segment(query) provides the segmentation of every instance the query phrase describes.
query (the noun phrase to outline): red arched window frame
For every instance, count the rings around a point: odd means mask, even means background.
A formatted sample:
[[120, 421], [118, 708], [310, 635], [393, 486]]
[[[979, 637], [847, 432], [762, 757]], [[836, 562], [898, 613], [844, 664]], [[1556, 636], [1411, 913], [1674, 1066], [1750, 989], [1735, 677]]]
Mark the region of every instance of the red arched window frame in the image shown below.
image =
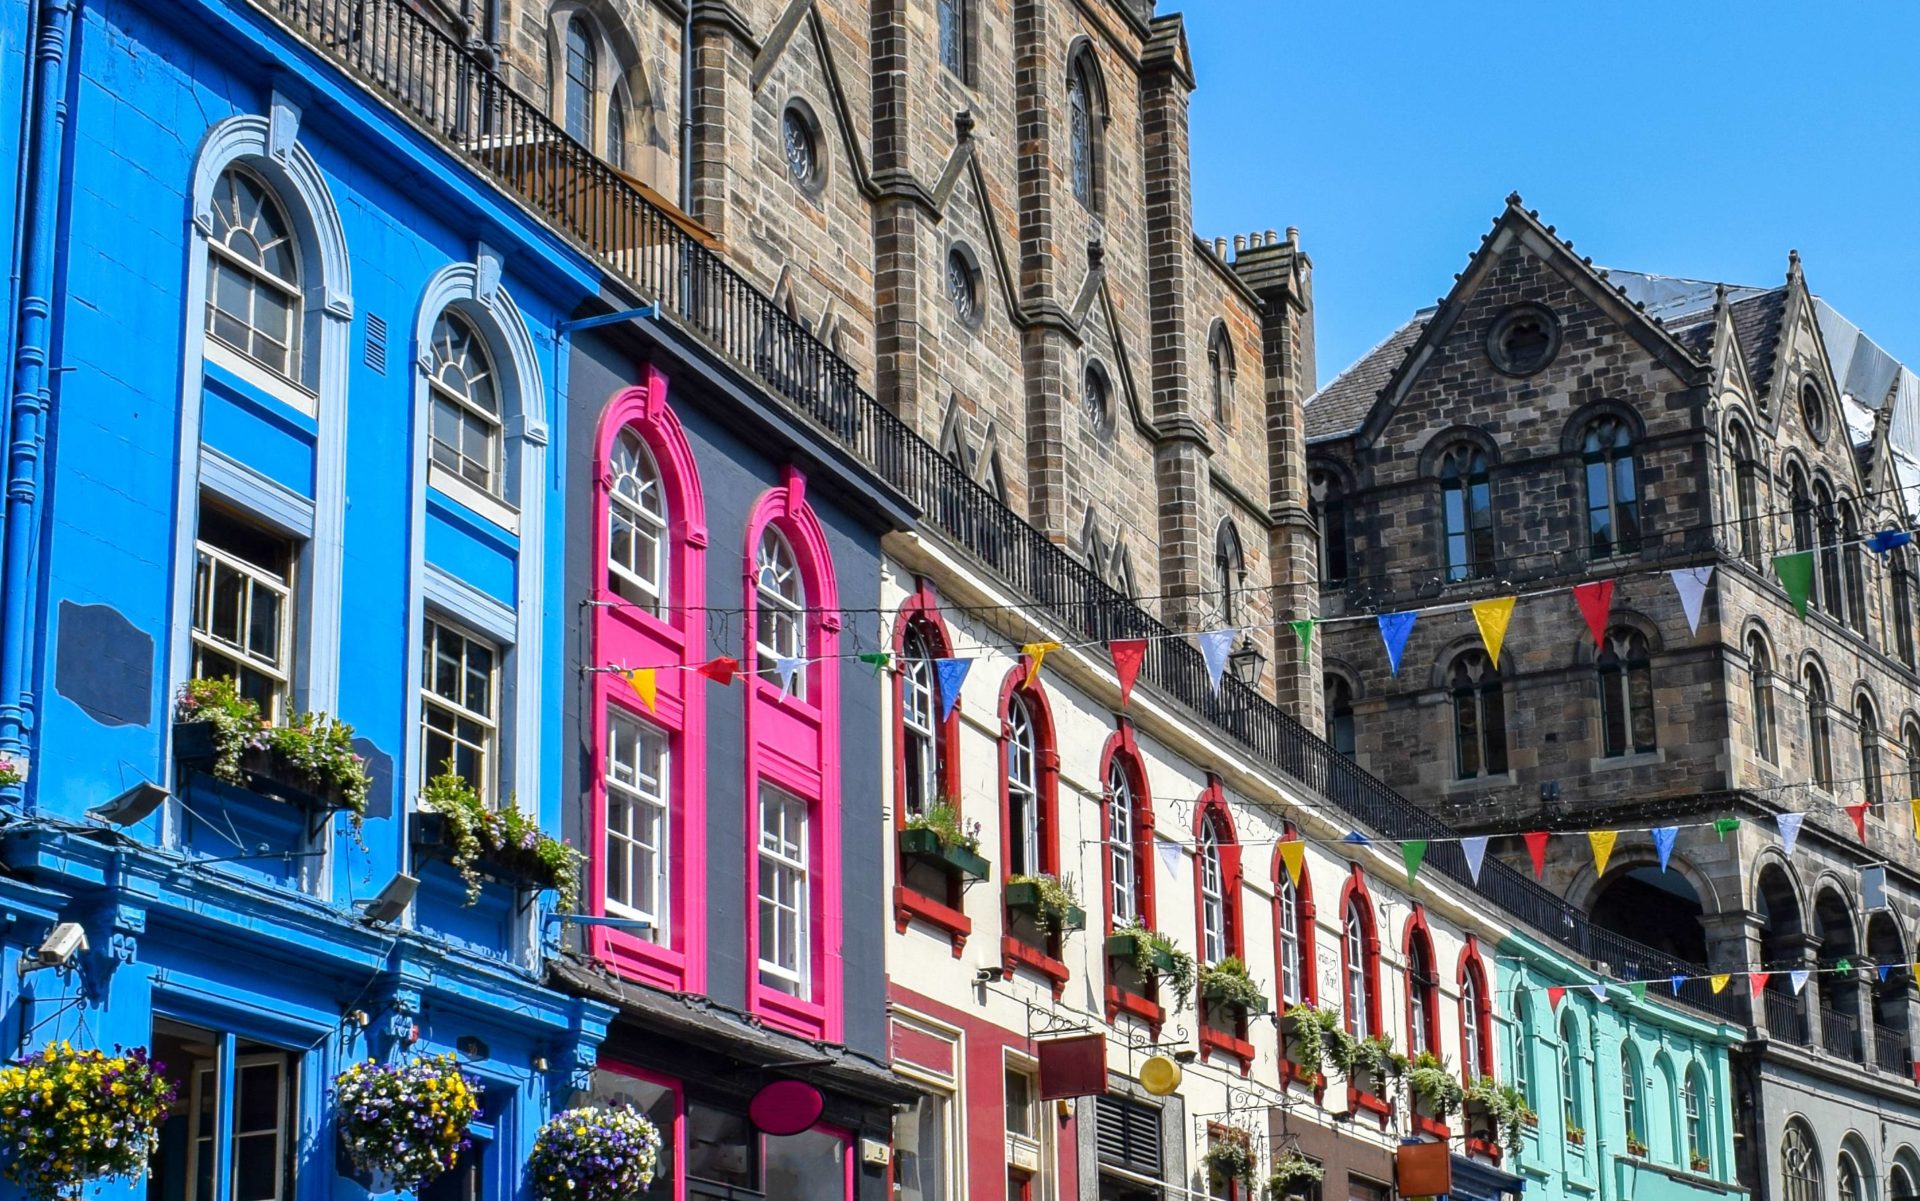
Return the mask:
[[[1406, 925], [1402, 949], [1405, 973], [1407, 1052], [1410, 1056], [1421, 1050], [1440, 1056], [1440, 992], [1435, 952], [1423, 904], [1416, 903]], [[1447, 1125], [1419, 1113], [1416, 1105], [1414, 1116], [1416, 1130], [1445, 1138]]]
[[[1244, 932], [1241, 901], [1244, 882], [1242, 852], [1220, 779], [1211, 775], [1196, 805], [1192, 836], [1195, 844], [1194, 879], [1194, 908], [1197, 937], [1196, 960], [1206, 967], [1205, 861], [1209, 831], [1218, 850], [1222, 891], [1221, 958], [1234, 957], [1245, 961]], [[1250, 1072], [1255, 1052], [1248, 1038], [1248, 1019], [1236, 1010], [1227, 1020], [1213, 1015], [1203, 1001], [1196, 1000], [1203, 1060], [1216, 1050], [1238, 1057], [1243, 1074]]]
[[1051, 708], [1040, 682], [1028, 680], [1033, 663], [1024, 655], [1002, 683], [998, 705], [1000, 736], [997, 742], [999, 812], [1002, 835], [1001, 857], [1003, 889], [1003, 964], [1008, 972], [1023, 966], [1049, 980], [1056, 999], [1062, 997], [1070, 973], [1061, 956], [1065, 932], [1055, 932], [1041, 942], [1013, 935], [1013, 913], [1004, 906], [1005, 884], [1014, 874], [1013, 842], [1017, 835], [1012, 821], [1010, 771], [1013, 764], [1011, 711], [1016, 695], [1023, 704], [1031, 724], [1034, 747], [1034, 790], [1037, 820], [1034, 852], [1039, 862], [1035, 874], [1060, 875], [1058, 836], [1058, 791], [1059, 757]]
[[[1470, 1087], [1482, 1076], [1495, 1077], [1495, 1066], [1493, 1006], [1489, 979], [1476, 937], [1470, 933], [1461, 954], [1457, 974], [1460, 991], [1461, 1054], [1463, 1082]], [[1469, 1124], [1468, 1149], [1497, 1162], [1501, 1159], [1502, 1150], [1495, 1131], [1474, 1132]], [[1470, 1027], [1478, 1033], [1478, 1062], [1469, 1062], [1467, 1033]]]
[[[1102, 784], [1101, 825], [1101, 864], [1103, 931], [1111, 935], [1119, 926], [1114, 903], [1117, 889], [1113, 845], [1122, 836], [1131, 850], [1135, 905], [1140, 924], [1147, 929], [1157, 929], [1153, 860], [1154, 817], [1147, 779], [1132, 724], [1123, 719], [1102, 750], [1099, 778]], [[1119, 1012], [1132, 1013], [1157, 1027], [1164, 1019], [1164, 1009], [1156, 995], [1147, 995], [1117, 986], [1110, 959], [1102, 955], [1107, 966], [1106, 995], [1108, 1021], [1113, 1021]], [[1110, 783], [1116, 771], [1124, 773], [1130, 786], [1133, 803], [1131, 828], [1121, 832], [1114, 829], [1115, 811]]]
[[[902, 602], [894, 630], [893, 714], [894, 824], [896, 831], [904, 829], [909, 815], [909, 778], [907, 713], [910, 664], [908, 653], [910, 635], [917, 634], [932, 659], [953, 656], [953, 642], [931, 582], [921, 577], [914, 592]], [[918, 874], [919, 884], [911, 882], [907, 857], [896, 854], [894, 899], [896, 930], [903, 933], [913, 920], [919, 920], [947, 934], [955, 957], [961, 956], [972, 926], [962, 907], [966, 879], [950, 873], [941, 877], [937, 887], [924, 871]], [[939, 698], [937, 680], [929, 678], [935, 709], [933, 735], [937, 797], [950, 798], [958, 810], [961, 795], [959, 742], [960, 700], [943, 720], [938, 714]]]
[[[704, 607], [706, 528], [702, 489], [695, 457], [681, 424], [669, 407], [666, 375], [649, 365], [643, 383], [615, 394], [601, 415], [595, 436], [594, 513], [595, 543], [591, 616], [592, 664], [682, 668], [658, 672], [655, 704], [649, 712], [623, 677], [611, 672], [593, 672], [591, 807], [588, 817], [587, 912], [608, 914], [609, 725], [613, 714], [664, 736], [668, 760], [665, 845], [656, 850], [666, 865], [665, 926], [659, 937], [600, 925], [586, 928], [588, 952], [621, 975], [671, 991], [704, 992], [706, 987], [706, 822], [704, 679], [687, 670], [704, 661], [704, 624], [689, 617]], [[611, 536], [612, 464], [618, 440], [626, 432], [635, 433], [651, 455], [658, 473], [667, 521], [664, 539], [667, 585], [660, 614], [624, 600], [609, 588], [608, 550]]]
[[[1366, 1033], [1383, 1033], [1379, 940], [1374, 906], [1363, 869], [1357, 864], [1351, 864], [1349, 875], [1341, 891], [1339, 904], [1343, 986], [1342, 1013], [1348, 1032], [1356, 1032], [1352, 999], [1355, 992], [1355, 973], [1365, 985]], [[1357, 1089], [1352, 1080], [1347, 1080], [1349, 1112], [1365, 1110], [1374, 1114], [1383, 1128], [1392, 1108], [1378, 1096]], [[1360, 955], [1356, 963], [1347, 933], [1350, 915], [1357, 918], [1360, 936]]]
[[[1276, 1006], [1282, 1013], [1293, 1004], [1318, 1005], [1315, 940], [1315, 907], [1312, 894], [1311, 869], [1303, 854], [1298, 886], [1293, 886], [1277, 842], [1272, 862], [1273, 898], [1272, 907], [1276, 976], [1275, 984]], [[1286, 966], [1289, 950], [1283, 910], [1285, 890], [1291, 886], [1294, 898], [1294, 923], [1297, 930], [1294, 953], [1298, 966], [1297, 993], [1290, 996], [1286, 987]], [[1291, 1059], [1282, 1043], [1280, 1065], [1284, 1082], [1301, 1080], [1317, 1089], [1324, 1085], [1324, 1075], [1305, 1076]], [[1281, 843], [1298, 841], [1300, 836], [1296, 828], [1289, 822], [1284, 828]]]
[[[835, 577], [826, 531], [805, 500], [805, 476], [789, 466], [783, 484], [762, 495], [750, 513], [746, 529], [743, 580], [745, 615], [742, 650], [746, 763], [746, 948], [749, 1010], [777, 1029], [811, 1038], [840, 1042], [845, 1023], [842, 999], [842, 911], [838, 673], [839, 618]], [[796, 996], [761, 979], [759, 901], [763, 790], [774, 788], [802, 802], [806, 814], [807, 964], [804, 989]], [[807, 660], [804, 688], [791, 695], [754, 670], [758, 634], [757, 555], [763, 532], [771, 525], [779, 530], [792, 549], [805, 594], [802, 651]]]

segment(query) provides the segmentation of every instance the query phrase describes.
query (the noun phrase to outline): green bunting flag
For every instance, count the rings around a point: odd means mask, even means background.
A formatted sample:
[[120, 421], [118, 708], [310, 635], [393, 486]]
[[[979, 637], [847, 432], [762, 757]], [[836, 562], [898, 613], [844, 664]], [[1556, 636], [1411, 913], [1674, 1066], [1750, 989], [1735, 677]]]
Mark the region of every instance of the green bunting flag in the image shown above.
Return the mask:
[[1804, 622], [1812, 586], [1814, 567], [1814, 556], [1812, 551], [1802, 551], [1773, 557], [1773, 567], [1798, 615]]
[[1412, 886], [1420, 866], [1428, 850], [1428, 840], [1421, 839], [1417, 840], [1406, 840], [1401, 843], [1403, 858], [1406, 867], [1408, 884]]
[[1308, 654], [1314, 629], [1318, 619], [1308, 618], [1288, 622], [1291, 628], [1298, 638], [1302, 655]]
[[1644, 1001], [1646, 996], [1647, 986], [1647, 982], [1643, 981], [1632, 981], [1629, 986], [1634, 998], [1639, 1001]]
[[1727, 834], [1737, 829], [1739, 824], [1739, 819], [1728, 817], [1714, 820], [1713, 828], [1722, 842]]
[[885, 651], [877, 651], [858, 654], [858, 661], [869, 665], [876, 677], [888, 668], [891, 662], [891, 652]]

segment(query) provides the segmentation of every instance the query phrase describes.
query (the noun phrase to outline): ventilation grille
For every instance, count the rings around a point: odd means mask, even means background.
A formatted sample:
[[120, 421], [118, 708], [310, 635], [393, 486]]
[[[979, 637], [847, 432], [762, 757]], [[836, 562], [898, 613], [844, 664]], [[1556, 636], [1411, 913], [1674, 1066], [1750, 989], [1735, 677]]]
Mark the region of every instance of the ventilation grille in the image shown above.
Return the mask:
[[1121, 1097], [1103, 1095], [1096, 1098], [1098, 1155], [1102, 1162], [1142, 1175], [1158, 1178], [1161, 1172], [1161, 1115], [1158, 1109]]
[[388, 331], [387, 324], [382, 317], [370, 313], [366, 315], [365, 328], [365, 343], [364, 358], [367, 367], [380, 374], [385, 375], [387, 367], [387, 345]]

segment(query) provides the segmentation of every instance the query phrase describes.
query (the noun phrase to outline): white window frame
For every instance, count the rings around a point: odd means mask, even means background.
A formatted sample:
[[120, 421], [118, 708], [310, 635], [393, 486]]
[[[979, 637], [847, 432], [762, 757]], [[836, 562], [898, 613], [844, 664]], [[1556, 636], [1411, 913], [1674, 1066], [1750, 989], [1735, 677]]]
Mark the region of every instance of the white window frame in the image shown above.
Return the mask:
[[[967, 1196], [965, 1128], [966, 1104], [964, 1094], [965, 1072], [947, 1073], [902, 1059], [895, 1059], [895, 1069], [902, 1077], [919, 1085], [929, 1093], [939, 1095], [945, 1104], [946, 1150], [944, 1176], [945, 1194], [937, 1201], [964, 1201]], [[964, 1065], [966, 1049], [963, 1032], [904, 1011], [895, 1011], [893, 1021], [913, 1028], [918, 1033], [947, 1044], [951, 1051], [950, 1063]], [[896, 1113], [895, 1122], [908, 1114]]]
[[[427, 418], [427, 459], [439, 467], [442, 475], [456, 479], [469, 488], [497, 501], [505, 501], [507, 474], [503, 379], [486, 337], [477, 321], [451, 307], [440, 312], [433, 327], [427, 358], [428, 407]], [[462, 326], [491, 383], [496, 411], [489, 412], [466, 390], [457, 389], [442, 381], [442, 369], [456, 364], [451, 355], [452, 334], [441, 337], [442, 330]], [[452, 405], [460, 419], [463, 433], [476, 424], [485, 436], [485, 481], [469, 479], [463, 464], [476, 461], [467, 455], [465, 446], [450, 446], [434, 434], [434, 403], [439, 398]], [[446, 445], [462, 466], [441, 464], [434, 451]]]
[[[627, 597], [628, 602], [659, 616], [669, 593], [670, 557], [668, 553], [669, 518], [663, 480], [652, 452], [636, 429], [628, 426], [616, 436], [613, 462], [609, 464], [607, 561], [610, 574], [639, 592], [640, 598]], [[615, 537], [622, 528], [629, 530], [629, 546], [634, 562], [624, 562], [614, 554]], [[653, 549], [649, 575], [638, 551], [642, 538], [650, 538]], [[621, 454], [630, 442], [634, 454], [631, 468], [622, 463]], [[625, 495], [622, 485], [632, 480], [637, 496]]]
[[[196, 555], [192, 613], [190, 617], [191, 675], [202, 679], [200, 659], [202, 652], [233, 659], [275, 682], [273, 702], [263, 715], [276, 723], [285, 716], [291, 697], [293, 678], [290, 630], [299, 622], [292, 574], [282, 578], [196, 536], [194, 546]], [[245, 583], [246, 598], [241, 619], [242, 631], [251, 627], [253, 597], [261, 589], [278, 598], [280, 615], [273, 661], [262, 660], [245, 646], [231, 643], [201, 625], [201, 612], [211, 613], [214, 574], [223, 569], [240, 576]], [[203, 564], [212, 570], [204, 579], [201, 573]], [[290, 554], [290, 571], [298, 554]], [[262, 531], [278, 539], [277, 532]]]
[[[788, 965], [768, 956], [779, 953], [779, 947], [769, 947], [764, 936], [758, 948], [758, 971], [762, 985], [802, 998], [810, 996], [811, 875], [809, 843], [812, 815], [808, 801], [764, 781], [759, 790], [757, 821], [756, 919], [764, 929], [770, 908], [775, 915], [773, 926], [777, 932], [785, 928], [793, 962]], [[769, 891], [769, 885], [784, 882], [789, 892], [785, 898]], [[769, 819], [778, 814], [785, 818], [770, 829]], [[792, 822], [797, 815], [799, 836], [794, 837]]]
[[1144, 920], [1142, 899], [1139, 895], [1137, 861], [1134, 843], [1134, 835], [1138, 816], [1131, 776], [1117, 756], [1109, 765], [1107, 781], [1109, 862], [1112, 879], [1110, 902], [1114, 927], [1120, 927]]
[[1351, 1032], [1356, 1038], [1368, 1037], [1372, 1032], [1370, 1028], [1371, 983], [1367, 971], [1365, 928], [1358, 907], [1362, 902], [1355, 898], [1350, 901], [1343, 919], [1344, 952], [1347, 958], [1346, 1004]]
[[1210, 816], [1203, 821], [1199, 859], [1200, 885], [1201, 946], [1203, 962], [1210, 966], [1226, 958], [1229, 952], [1227, 924], [1226, 885], [1218, 829], [1214, 819]]
[[[606, 792], [606, 845], [603, 852], [611, 864], [616, 853], [624, 857], [629, 894], [639, 899], [640, 875], [635, 868], [636, 857], [650, 856], [653, 864], [646, 886], [653, 899], [652, 908], [618, 899], [603, 890], [603, 901], [608, 913], [649, 922], [642, 936], [663, 945], [672, 941], [671, 865], [671, 802], [672, 745], [669, 732], [609, 705], [607, 717], [604, 777]], [[616, 827], [615, 804], [625, 807], [628, 815], [624, 830]], [[651, 826], [651, 841], [640, 833]], [[653, 780], [648, 786], [649, 759]], [[624, 744], [629, 754], [619, 754]]]
[[[1046, 1103], [1039, 1100], [1038, 1061], [1009, 1050], [1003, 1050], [1000, 1087], [1003, 1104], [1003, 1129], [1007, 1153], [1006, 1170], [1013, 1170], [1013, 1153], [1017, 1148], [1030, 1151], [1039, 1167], [1030, 1176], [1030, 1201], [1048, 1201], [1055, 1193], [1055, 1159], [1054, 1124], [1046, 1120]], [[1027, 1081], [1030, 1090], [1028, 1112], [1031, 1134], [1018, 1134], [1005, 1123], [1005, 1080], [1008, 1075], [1019, 1075]]]
[[1301, 916], [1299, 892], [1283, 872], [1276, 886], [1277, 920], [1279, 931], [1279, 981], [1282, 1000], [1291, 1003], [1305, 1003], [1303, 946], [1301, 940]]
[[940, 759], [940, 737], [932, 649], [923, 632], [910, 623], [903, 639], [903, 660], [901, 675], [901, 720], [903, 736], [903, 769], [906, 774], [903, 802], [907, 816], [922, 814], [938, 803], [941, 782]]
[[[780, 659], [804, 659], [806, 644], [806, 590], [798, 558], [785, 534], [770, 522], [763, 530], [756, 548], [755, 587], [756, 616], [755, 636], [759, 675], [777, 684], [780, 678], [777, 664]], [[806, 696], [807, 670], [804, 661], [792, 676], [791, 695]], [[774, 615], [780, 620], [767, 620]]]
[[[1044, 870], [1040, 834], [1037, 739], [1031, 715], [1023, 698], [1016, 692], [1009, 698], [1007, 718], [1008, 732], [1006, 758], [1007, 818], [1014, 847], [1020, 852], [1019, 867], [1021, 874], [1038, 875]], [[1009, 875], [1014, 874], [1014, 863], [1009, 862]]]
[[[230, 175], [244, 175], [260, 190], [285, 225], [284, 240], [289, 244], [294, 262], [294, 279], [284, 279], [227, 247], [220, 228], [222, 203], [234, 194], [228, 184], [225, 196], [216, 195], [210, 206], [211, 224], [206, 241], [209, 253], [203, 322], [209, 345], [217, 345], [277, 379], [298, 385], [303, 376], [303, 328], [306, 317], [304, 291], [300, 278], [302, 268], [300, 239], [293, 225], [291, 212], [275, 188], [258, 174], [236, 163], [229, 163], [221, 172], [214, 189], [219, 193]], [[244, 322], [252, 340], [262, 340], [285, 347], [285, 368], [274, 367], [245, 347], [238, 346], [219, 336], [215, 329], [214, 314], [219, 310], [214, 298], [224, 272], [236, 273], [249, 282], [249, 312]], [[258, 292], [265, 287], [283, 295], [288, 307], [288, 332], [284, 345], [265, 333], [254, 320]]]
[[[501, 667], [504, 650], [498, 643], [476, 634], [454, 621], [430, 612], [424, 617], [422, 675], [420, 685], [421, 709], [419, 735], [423, 783], [441, 773], [443, 765], [432, 762], [426, 749], [430, 734], [447, 734], [430, 726], [430, 714], [437, 710], [451, 715], [456, 722], [463, 719], [479, 723], [485, 735], [478, 746], [457, 737], [453, 740], [474, 749], [481, 758], [481, 781], [475, 788], [489, 807], [499, 808], [498, 780], [501, 745], [499, 718]], [[467, 646], [476, 645], [489, 649], [492, 659], [488, 674], [488, 699], [494, 714], [468, 708], [463, 697], [459, 703], [440, 696], [433, 688], [433, 664], [436, 654], [435, 630], [444, 630], [463, 640], [461, 663], [463, 684], [466, 676]]]
[[1483, 1049], [1481, 1043], [1480, 1008], [1480, 990], [1475, 974], [1470, 970], [1462, 974], [1460, 1004], [1462, 1019], [1462, 1055], [1464, 1071], [1470, 1081], [1477, 1080], [1483, 1071]]

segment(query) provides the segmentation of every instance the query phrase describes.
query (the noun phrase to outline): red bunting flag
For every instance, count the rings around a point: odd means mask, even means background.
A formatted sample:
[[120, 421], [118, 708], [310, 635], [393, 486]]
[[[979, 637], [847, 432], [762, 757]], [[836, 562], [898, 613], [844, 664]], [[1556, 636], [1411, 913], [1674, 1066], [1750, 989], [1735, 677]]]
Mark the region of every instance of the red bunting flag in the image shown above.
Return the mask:
[[1119, 680], [1120, 692], [1120, 703], [1123, 708], [1128, 704], [1130, 693], [1141, 667], [1147, 647], [1146, 639], [1125, 639], [1110, 642], [1109, 648]]
[[1869, 805], [1864, 802], [1843, 807], [1852, 821], [1861, 840], [1866, 842], [1865, 819]]
[[1551, 986], [1547, 989], [1550, 1005], [1550, 1011], [1556, 1009], [1567, 991], [1564, 986]]
[[1764, 990], [1772, 973], [1764, 971], [1749, 972], [1749, 979], [1751, 994], [1754, 998], [1760, 997]]
[[1591, 632], [1596, 646], [1600, 646], [1604, 639], [1616, 581], [1610, 579], [1576, 585], [1572, 590], [1577, 604]]
[[1543, 877], [1546, 851], [1550, 835], [1548, 831], [1531, 831], [1523, 835], [1537, 879]]
[[696, 669], [696, 674], [707, 678], [723, 686], [729, 686], [739, 669], [739, 662], [736, 658], [722, 656], [714, 658]]

